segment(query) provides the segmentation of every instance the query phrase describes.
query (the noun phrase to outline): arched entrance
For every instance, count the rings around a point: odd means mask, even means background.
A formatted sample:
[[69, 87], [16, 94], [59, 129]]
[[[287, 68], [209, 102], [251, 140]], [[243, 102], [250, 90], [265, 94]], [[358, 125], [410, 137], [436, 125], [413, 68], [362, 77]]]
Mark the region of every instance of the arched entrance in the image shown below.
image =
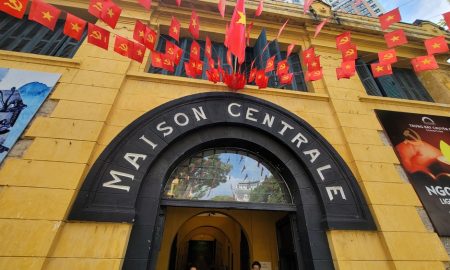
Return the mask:
[[[96, 161], [86, 179], [70, 214], [70, 219], [134, 223], [128, 246], [123, 269], [155, 269], [164, 229], [167, 207], [181, 207], [202, 208], [289, 212], [289, 223], [293, 231], [293, 241], [297, 247], [297, 255], [301, 256], [305, 269], [334, 269], [325, 232], [329, 229], [371, 230], [375, 227], [364, 198], [354, 177], [340, 156], [317, 131], [297, 116], [272, 103], [242, 94], [224, 93], [207, 93], [185, 97], [165, 104], [140, 117], [117, 136]], [[163, 197], [163, 192], [170, 175], [182, 160], [204, 149], [233, 147], [253, 152], [269, 161], [282, 177], [289, 189], [293, 199], [291, 204], [261, 204], [218, 201], [170, 200]]]

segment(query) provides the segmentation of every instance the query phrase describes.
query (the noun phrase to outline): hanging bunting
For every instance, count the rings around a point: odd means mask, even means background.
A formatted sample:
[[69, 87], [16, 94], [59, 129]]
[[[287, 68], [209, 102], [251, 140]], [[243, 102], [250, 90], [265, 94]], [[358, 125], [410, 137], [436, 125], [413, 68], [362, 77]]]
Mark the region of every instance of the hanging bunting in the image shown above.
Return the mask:
[[233, 14], [230, 24], [228, 35], [229, 35], [228, 40], [228, 47], [231, 52], [237, 57], [239, 65], [245, 61], [245, 52], [246, 44], [245, 39], [246, 23], [245, 4], [245, 0], [237, 0], [237, 2]]
[[209, 37], [210, 36], [206, 36], [205, 49], [205, 55], [208, 57], [206, 58], [213, 60], [211, 59], [212, 57], [212, 46], [211, 41]]
[[321, 67], [320, 70], [310, 71], [308, 71], [306, 72], [305, 81], [309, 82], [310, 81], [315, 81], [319, 80], [323, 78], [323, 70]]
[[441, 53], [445, 53], [449, 51], [448, 45], [445, 39], [445, 36], [436, 36], [438, 37], [431, 38], [424, 41], [424, 42], [428, 55], [436, 54]]
[[314, 0], [304, 0], [304, 8], [303, 6], [304, 10], [304, 13], [305, 15], [308, 10], [309, 12], [310, 7], [312, 4]]
[[25, 13], [29, 1], [27, 0], [18, 0], [12, 1], [4, 0], [0, 0], [0, 11], [4, 12], [19, 19], [22, 19]]
[[274, 70], [275, 56], [273, 56], [269, 58], [266, 63], [265, 72], [270, 72]]
[[314, 34], [313, 38], [316, 38], [317, 36], [320, 32], [326, 23], [329, 22], [329, 18], [325, 18], [319, 25], [318, 24], [315, 30], [315, 34]]
[[91, 15], [95, 16], [95, 17], [100, 19], [101, 17], [103, 6], [104, 0], [90, 0], [89, 6], [88, 7], [88, 11]]
[[142, 44], [144, 44], [145, 35], [147, 26], [139, 20], [136, 20], [134, 29], [133, 34], [133, 39]]
[[114, 46], [114, 51], [119, 54], [128, 58], [129, 54], [130, 41], [127, 39], [116, 34]]
[[279, 30], [276, 38], [274, 39], [278, 40], [281, 35], [282, 32], [286, 26], [289, 20], [288, 18], [286, 21]]
[[351, 33], [349, 32], [344, 32], [336, 37], [336, 48], [341, 51], [346, 49], [346, 47], [350, 45], [351, 41]]
[[146, 10], [150, 10], [151, 6], [152, 0], [139, 0], [139, 4], [145, 8]]
[[379, 77], [393, 74], [392, 69], [390, 64], [372, 63], [371, 66], [372, 73], [374, 78], [378, 78]]
[[450, 28], [450, 11], [445, 13], [444, 12], [443, 16], [449, 30]]
[[260, 16], [263, 10], [263, 0], [260, 0], [257, 8], [255, 12], [255, 16], [257, 17]]
[[172, 15], [172, 19], [169, 31], [169, 36], [170, 36], [176, 40], [178, 42], [179, 42], [179, 38], [181, 25], [179, 21], [173, 16]]
[[162, 68], [162, 58], [160, 53], [155, 51], [154, 50], [151, 54], [152, 61], [151, 65], [156, 68]]
[[79, 41], [80, 40], [82, 36], [87, 23], [86, 21], [75, 16], [69, 13], [67, 13], [67, 15], [64, 27], [64, 34], [74, 39]]
[[144, 62], [143, 61], [146, 49], [144, 45], [136, 42], [130, 41], [130, 42], [132, 45], [131, 50], [129, 54], [129, 58], [136, 61], [140, 63]]
[[379, 63], [386, 64], [392, 64], [396, 62], [397, 62], [397, 58], [395, 49], [389, 49], [389, 50], [378, 52]]
[[101, 20], [102, 20], [112, 28], [114, 29], [115, 28], [119, 18], [122, 11], [122, 10], [118, 5], [111, 1], [104, 1], [101, 16]]
[[219, 0], [218, 4], [218, 8], [219, 12], [220, 13], [222, 18], [224, 18], [225, 12], [226, 0]]
[[195, 11], [193, 9], [192, 12], [189, 27], [189, 31], [195, 40], [199, 38], [199, 30], [200, 26], [199, 23], [199, 19]]
[[387, 29], [393, 24], [401, 21], [401, 17], [400, 13], [399, 8], [396, 8], [384, 14], [379, 16], [379, 20], [382, 31]]
[[144, 37], [144, 45], [149, 49], [153, 51], [155, 47], [156, 41], [156, 37], [157, 33], [152, 29], [148, 27], [146, 27], [146, 31]]
[[303, 51], [302, 54], [302, 59], [304, 60], [305, 64], [306, 64], [314, 60], [315, 54], [314, 48], [312, 47], [308, 49]]
[[281, 76], [289, 72], [289, 65], [287, 59], [281, 61], [279, 61], [277, 65], [277, 69], [276, 74], [279, 76]]
[[279, 75], [279, 80], [281, 85], [291, 84], [292, 82], [293, 77], [293, 73], [286, 73], [288, 74], [284, 74], [280, 76]]
[[392, 48], [403, 45], [407, 43], [408, 43], [406, 36], [403, 29], [399, 29], [385, 34], [384, 37], [388, 48]]
[[256, 73], [255, 83], [258, 87], [260, 89], [266, 88], [268, 84], [268, 79], [269, 79], [265, 74], [265, 70], [258, 70]]
[[88, 24], [88, 43], [92, 44], [101, 48], [108, 50], [109, 40], [110, 36], [110, 32], [96, 25], [89, 23]]
[[53, 6], [42, 1], [32, 1], [29, 16], [29, 20], [34, 21], [48, 28], [53, 31], [60, 15], [61, 14], [61, 10]]
[[313, 71], [320, 70], [322, 68], [320, 64], [320, 56], [315, 56], [308, 62], [307, 63], [307, 67], [308, 71]]
[[196, 60], [200, 60], [200, 46], [198, 42], [194, 40], [193, 40], [191, 45], [190, 52], [190, 59]]
[[347, 46], [347, 48], [343, 51], [342, 52], [342, 57], [343, 61], [347, 61], [356, 60], [358, 56], [357, 53], [357, 48], [355, 44], [351, 44]]
[[290, 43], [292, 44], [288, 45], [287, 50], [287, 56], [285, 57], [289, 58], [289, 56], [290, 56], [292, 52], [294, 47], [295, 47], [295, 44], [294, 43]]
[[412, 59], [411, 62], [415, 72], [419, 72], [423, 71], [432, 70], [438, 69], [439, 67], [433, 55], [428, 55], [426, 56], [420, 56]]

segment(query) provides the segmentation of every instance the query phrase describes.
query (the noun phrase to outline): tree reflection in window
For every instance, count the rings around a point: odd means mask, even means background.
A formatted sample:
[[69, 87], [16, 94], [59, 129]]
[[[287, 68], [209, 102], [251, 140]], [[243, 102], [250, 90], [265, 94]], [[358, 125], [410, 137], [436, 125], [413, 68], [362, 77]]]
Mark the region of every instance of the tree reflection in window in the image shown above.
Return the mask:
[[244, 150], [233, 148], [214, 148], [201, 151], [190, 157], [182, 161], [171, 174], [164, 191], [164, 198], [176, 199], [199, 200], [265, 203], [290, 204], [292, 201], [289, 191], [284, 181], [269, 164], [256, 155]]

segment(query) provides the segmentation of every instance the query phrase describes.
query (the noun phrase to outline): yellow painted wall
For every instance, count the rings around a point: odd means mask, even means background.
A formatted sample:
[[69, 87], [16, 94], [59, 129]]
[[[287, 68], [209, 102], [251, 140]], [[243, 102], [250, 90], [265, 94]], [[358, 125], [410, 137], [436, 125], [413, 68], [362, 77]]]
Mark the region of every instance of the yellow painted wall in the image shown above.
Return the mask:
[[[145, 73], [149, 63], [138, 64], [110, 51], [105, 51], [84, 42], [72, 60], [6, 51], [0, 51], [0, 67], [59, 73], [63, 74], [50, 98], [57, 106], [48, 116], [37, 116], [21, 138], [32, 144], [23, 144], [25, 149], [12, 149], [18, 154], [5, 160], [0, 170], [0, 269], [120, 269], [132, 225], [126, 224], [67, 221], [67, 215], [88, 170], [101, 152], [117, 133], [145, 112], [173, 99], [201, 92], [228, 91], [223, 84], [214, 85], [207, 81]], [[250, 85], [241, 92], [273, 102], [303, 118], [321, 133], [343, 157], [355, 175], [369, 205], [377, 225], [378, 231], [328, 231], [328, 239], [336, 269], [442, 269], [449, 258], [436, 233], [426, 229], [416, 210], [421, 204], [411, 185], [401, 177], [396, 168], [399, 163], [392, 148], [384, 143], [380, 136], [382, 129], [373, 111], [378, 108], [389, 110], [450, 116], [449, 66], [440, 58], [440, 70], [423, 73], [419, 76], [437, 103], [429, 103], [368, 96], [357, 75], [349, 80], [336, 81], [334, 68], [339, 65], [340, 56], [334, 47], [334, 37], [345, 30], [352, 30], [354, 41], [364, 53], [373, 53], [385, 48], [376, 18], [364, 18], [357, 16], [340, 14], [345, 27], [329, 22], [317, 39], [311, 39], [315, 23], [292, 4], [267, 3], [262, 17], [256, 19], [252, 39], [256, 38], [262, 26], [267, 28], [269, 39], [274, 37], [285, 18], [290, 18], [290, 22], [279, 41], [282, 47], [294, 42], [303, 48], [314, 45], [324, 67], [324, 79], [308, 84], [308, 93], [271, 89], [260, 90]], [[148, 13], [131, 1], [119, 1], [124, 8], [123, 17], [114, 31], [131, 39], [135, 18], [150, 22], [155, 28], [166, 29], [172, 14], [181, 19], [185, 34], [191, 8], [175, 8], [166, 4], [161, 7], [156, 0], [152, 13]], [[399, 57], [408, 58], [425, 54], [422, 44], [422, 39], [443, 33], [427, 25], [417, 26], [398, 24], [392, 28], [405, 28], [410, 42], [398, 50]], [[208, 32], [214, 40], [223, 41], [225, 21], [216, 14], [216, 1], [202, 0], [197, 2], [202, 28], [201, 39]], [[72, 8], [86, 8], [88, 1], [54, 0], [48, 2]], [[253, 251], [252, 258], [275, 258], [272, 250]], [[248, 13], [252, 13], [259, 1], [247, 1]], [[260, 238], [255, 237], [249, 245], [260, 246]], [[323, 6], [318, 5], [319, 15]], [[264, 219], [262, 215], [253, 219]]]

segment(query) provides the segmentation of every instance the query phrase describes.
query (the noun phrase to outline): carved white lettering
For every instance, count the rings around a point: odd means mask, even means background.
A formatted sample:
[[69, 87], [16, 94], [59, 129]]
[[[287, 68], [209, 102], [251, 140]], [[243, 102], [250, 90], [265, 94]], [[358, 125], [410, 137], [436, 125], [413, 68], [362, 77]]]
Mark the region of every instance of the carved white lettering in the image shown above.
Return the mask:
[[331, 202], [334, 198], [333, 195], [338, 195], [338, 191], [340, 194], [342, 199], [346, 200], [346, 195], [345, 197], [344, 191], [342, 187], [343, 186], [334, 186], [330, 187], [326, 187], [326, 189], [328, 196]]
[[199, 106], [197, 111], [197, 108], [192, 108], [192, 110], [197, 121], [200, 121], [201, 119], [206, 120], [207, 118], [205, 112], [203, 110], [202, 106]]
[[127, 153], [124, 155], [124, 159], [127, 161], [137, 169], [135, 170], [139, 170], [140, 165], [137, 163], [141, 157], [144, 161], [147, 157], [147, 155], [134, 153]]
[[280, 135], [284, 135], [284, 133], [288, 128], [290, 129], [294, 129], [294, 128], [285, 122], [283, 121], [281, 121], [281, 122], [283, 126], [282, 130], [278, 132]]
[[157, 146], [158, 145], [154, 143], [148, 139], [143, 135], [139, 138], [148, 144], [153, 148], [151, 149], [155, 149]]
[[316, 149], [311, 149], [313, 150], [304, 151], [303, 153], [306, 155], [310, 155], [311, 159], [310, 162], [313, 163], [314, 163], [316, 159], [320, 156], [320, 152]]
[[233, 107], [241, 107], [241, 105], [237, 103], [232, 103], [228, 105], [228, 112], [231, 116], [236, 117], [238, 117], [242, 114], [238, 113], [233, 113], [231, 109]]
[[263, 125], [267, 125], [268, 127], [272, 128], [275, 118], [275, 117], [270, 115], [267, 113], [266, 113], [262, 123]]
[[248, 107], [250, 108], [247, 108], [246, 117], [246, 119], [252, 121], [257, 122], [257, 119], [252, 117], [254, 112], [260, 112], [256, 109], [252, 108]]
[[[184, 113], [177, 113], [176, 115], [175, 113], [174, 119], [175, 123], [180, 126], [185, 126], [189, 124], [189, 120], [188, 116]], [[179, 117], [184, 118], [184, 122], [181, 122], [179, 118], [181, 118]]]
[[308, 141], [306, 137], [302, 134], [300, 132], [290, 141], [293, 143], [297, 142], [296, 146], [298, 147], [296, 148], [300, 148], [301, 144], [304, 143], [308, 143]]
[[163, 136], [165, 137], [171, 134], [172, 134], [173, 130], [173, 128], [169, 126], [165, 126], [166, 124], [166, 122], [164, 121], [160, 123], [157, 126], [157, 130], [161, 132], [163, 132]]
[[329, 169], [331, 169], [331, 166], [330, 165], [327, 165], [317, 168], [317, 170], [316, 170], [318, 173], [322, 181], [326, 180], [325, 179], [322, 173], [322, 171]]
[[122, 182], [122, 178], [121, 180], [120, 176], [124, 177], [129, 178], [132, 180], [134, 180], [134, 175], [113, 170], [112, 171], [111, 169], [110, 174], [113, 178], [113, 180], [103, 183], [103, 187], [112, 188], [122, 190], [129, 192], [130, 188], [130, 186], [124, 185], [118, 185], [120, 184], [117, 184]]

